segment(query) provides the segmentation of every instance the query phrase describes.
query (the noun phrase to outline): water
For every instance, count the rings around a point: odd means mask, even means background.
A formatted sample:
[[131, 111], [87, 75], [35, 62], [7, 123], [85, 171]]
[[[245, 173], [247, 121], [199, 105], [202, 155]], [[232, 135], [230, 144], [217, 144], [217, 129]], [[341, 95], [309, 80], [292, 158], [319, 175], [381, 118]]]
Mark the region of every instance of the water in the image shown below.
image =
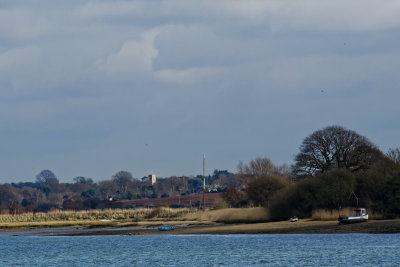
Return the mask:
[[7, 266], [339, 266], [348, 266], [352, 265], [363, 266], [400, 266], [400, 234], [381, 234], [377, 235], [365, 234], [321, 234], [301, 235], [159, 235], [137, 236], [89, 236], [67, 237], [29, 236], [0, 236], [0, 266]]

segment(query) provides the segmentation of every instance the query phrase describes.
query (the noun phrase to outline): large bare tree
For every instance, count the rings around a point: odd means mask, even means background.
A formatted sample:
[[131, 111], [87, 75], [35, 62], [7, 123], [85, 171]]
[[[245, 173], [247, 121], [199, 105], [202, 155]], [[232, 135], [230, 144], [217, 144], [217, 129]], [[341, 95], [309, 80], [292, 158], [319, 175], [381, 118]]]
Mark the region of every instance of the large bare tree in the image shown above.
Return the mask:
[[382, 154], [366, 137], [360, 135], [354, 131], [346, 129], [340, 126], [330, 126], [316, 131], [304, 139], [300, 147], [300, 151], [295, 158], [295, 172], [299, 175], [314, 175], [318, 173], [323, 173], [329, 170], [337, 168], [344, 168], [351, 171], [355, 171], [368, 168], [371, 164], [375, 155]]
[[44, 169], [46, 170], [42, 170], [37, 176], [36, 174], [36, 182], [40, 183], [49, 184], [58, 184], [59, 182], [59, 181], [56, 176], [53, 172], [47, 169]]
[[262, 206], [269, 207], [269, 201], [274, 193], [283, 188], [287, 184], [288, 180], [286, 176], [285, 166], [282, 168], [274, 165], [268, 158], [256, 158], [255, 160], [251, 160], [248, 164], [244, 164], [240, 162], [238, 167], [239, 171], [239, 176], [246, 185], [246, 191], [248, 199], [256, 206]]
[[128, 185], [132, 182], [133, 178], [132, 174], [130, 172], [126, 171], [118, 171], [112, 178], [113, 182], [119, 187], [119, 192], [121, 196], [123, 196], [127, 193]]
[[387, 157], [396, 164], [399, 164], [400, 166], [400, 147], [396, 147], [398, 148], [393, 148], [389, 149], [389, 150], [386, 154]]

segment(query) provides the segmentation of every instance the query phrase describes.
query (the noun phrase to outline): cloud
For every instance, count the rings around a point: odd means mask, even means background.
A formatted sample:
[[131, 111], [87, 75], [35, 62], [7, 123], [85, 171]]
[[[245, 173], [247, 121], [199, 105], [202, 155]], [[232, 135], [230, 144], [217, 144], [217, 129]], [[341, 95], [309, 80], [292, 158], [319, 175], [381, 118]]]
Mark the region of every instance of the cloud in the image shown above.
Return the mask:
[[[0, 31], [1, 35], [0, 39], [16, 39], [20, 41], [26, 40], [30, 40], [39, 38], [48, 34], [54, 29], [51, 24], [45, 16], [37, 16], [33, 10], [27, 9], [9, 8], [11, 9], [0, 9]], [[3, 40], [6, 42], [8, 40]]]
[[276, 31], [301, 30], [322, 30], [346, 32], [389, 29], [400, 25], [400, 19], [398, 15], [400, 4], [397, 0], [389, 0], [384, 2], [373, 0], [355, 0], [350, 2], [343, 0], [334, 1], [324, 0], [283, 0], [279, 1], [271, 0], [262, 1], [256, 0], [226, 0], [216, 1], [204, 0], [197, 1], [195, 5], [181, 0], [162, 0], [158, 1], [124, 1], [102, 2], [90, 2], [77, 9], [76, 14], [82, 18], [91, 19], [98, 19], [123, 18], [129, 21], [142, 21], [164, 23], [188, 22], [193, 23], [218, 23], [228, 20], [233, 24], [247, 24], [252, 27], [260, 23]]
[[[86, 162], [78, 169], [71, 168], [70, 172], [92, 173], [93, 178], [104, 178], [103, 171], [112, 174], [120, 163], [133, 168], [138, 175], [145, 173], [142, 164], [160, 169], [161, 175], [193, 174], [197, 164], [190, 161], [208, 150], [225, 154], [223, 161], [215, 160], [215, 167], [233, 170], [238, 161], [269, 153], [278, 157], [275, 162], [289, 163], [302, 138], [317, 128], [331, 123], [342, 124], [349, 128], [355, 125], [367, 135], [373, 129], [377, 138], [387, 145], [395, 142], [395, 133], [388, 137], [382, 131], [390, 125], [397, 134], [399, 109], [397, 104], [399, 79], [396, 71], [399, 67], [400, 2], [393, 0], [382, 1], [366, 0], [345, 1], [313, 0], [200, 0], [195, 2], [180, 0], [153, 0], [113, 1], [101, 0], [39, 1], [2, 1], [0, 9], [0, 123], [12, 139], [15, 132], [21, 137], [12, 144], [42, 151], [36, 162], [46, 163], [51, 156], [56, 166], [74, 165], [64, 160], [64, 154], [75, 162]], [[0, 151], [0, 159], [24, 157], [25, 163], [33, 160], [10, 147]], [[143, 143], [154, 143], [159, 147], [149, 155], [157, 155], [157, 159], [143, 160]], [[21, 168], [21, 178], [38, 172]], [[49, 137], [53, 143], [41, 148]], [[91, 154], [87, 152], [94, 146], [97, 150]], [[6, 169], [7, 174], [20, 170]]]
[[96, 68], [97, 70], [115, 78], [134, 79], [138, 77], [144, 78], [152, 74], [152, 62], [159, 52], [154, 46], [154, 41], [159, 33], [159, 29], [151, 29], [153, 30], [146, 31], [139, 40], [128, 40], [124, 42], [119, 50], [115, 53], [110, 54], [104, 61], [98, 62]]
[[233, 1], [225, 0], [223, 1], [218, 1], [214, 6], [211, 2], [207, 1], [209, 9], [216, 9], [220, 11], [223, 16], [240, 19], [242, 23], [248, 23], [252, 25], [263, 23], [269, 28], [275, 31], [283, 31], [298, 30], [309, 31], [322, 30], [344, 32], [365, 31], [389, 29], [400, 26], [400, 19], [398, 12], [400, 5], [399, 1], [393, 0], [382, 2], [374, 0], [356, 0], [351, 2], [343, 0], [334, 1], [324, 0], [288, 0], [278, 1], [270, 0], [266, 1], [250, 0], [245, 0]]
[[19, 47], [8, 50], [0, 54], [0, 71], [6, 71], [8, 70], [13, 71], [26, 65], [27, 63], [36, 62], [40, 59], [41, 55], [40, 48], [33, 46], [28, 46], [26, 47]]
[[98, 1], [100, 2], [92, 2], [86, 3], [76, 9], [75, 12], [76, 15], [82, 18], [87, 19], [100, 18], [98, 19], [121, 17], [132, 17], [143, 16], [152, 12], [147, 11], [152, 7], [156, 7], [156, 3], [152, 3], [147, 1], [122, 1], [104, 2]]
[[19, 47], [8, 50], [0, 54], [0, 77], [3, 77], [3, 80], [6, 80], [8, 85], [12, 87], [11, 89], [14, 96], [23, 95], [27, 93], [30, 93], [35, 90], [35, 82], [37, 79], [36, 75], [38, 74], [35, 66], [40, 65], [42, 58], [42, 52], [40, 48], [36, 46], [27, 46], [25, 47]]
[[126, 80], [141, 79], [155, 80], [163, 82], [182, 84], [194, 83], [211, 76], [215, 76], [223, 73], [223, 68], [207, 67], [195, 67], [187, 66], [181, 69], [166, 68], [156, 69], [154, 68], [153, 64], [159, 54], [159, 49], [156, 48], [156, 39], [162, 31], [162, 29], [152, 29], [143, 33], [140, 39], [136, 40], [129, 40], [125, 41], [117, 52], [111, 54], [103, 61], [96, 63], [96, 71], [103, 73], [115, 79], [128, 79]]
[[170, 82], [180, 84], [189, 84], [199, 82], [205, 79], [209, 79], [210, 77], [214, 77], [220, 75], [224, 73], [224, 69], [212, 68], [188, 68], [190, 69], [178, 70], [170, 69], [160, 70], [155, 72], [155, 78], [160, 81], [165, 82]]

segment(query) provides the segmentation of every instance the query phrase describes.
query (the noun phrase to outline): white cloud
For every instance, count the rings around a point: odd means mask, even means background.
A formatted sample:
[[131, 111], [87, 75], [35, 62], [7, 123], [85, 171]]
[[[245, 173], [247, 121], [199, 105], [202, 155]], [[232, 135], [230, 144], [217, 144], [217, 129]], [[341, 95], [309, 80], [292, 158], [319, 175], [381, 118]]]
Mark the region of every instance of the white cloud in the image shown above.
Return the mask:
[[98, 71], [103, 72], [110, 76], [115, 78], [132, 79], [139, 77], [145, 77], [152, 74], [152, 63], [158, 52], [154, 45], [154, 41], [159, 33], [159, 29], [152, 29], [143, 34], [140, 40], [128, 40], [124, 42], [118, 52], [111, 54], [103, 62], [98, 62], [96, 67]]
[[154, 70], [153, 63], [160, 51], [155, 46], [155, 41], [162, 29], [152, 29], [145, 32], [139, 40], [128, 40], [124, 42], [118, 52], [111, 54], [104, 61], [96, 63], [96, 70], [102, 73], [106, 73], [110, 77], [124, 79], [147, 79], [170, 83], [186, 84], [194, 83], [207, 78], [208, 77], [219, 75], [223, 72], [223, 68], [207, 67], [188, 67], [183, 69], [163, 68], [165, 69]]

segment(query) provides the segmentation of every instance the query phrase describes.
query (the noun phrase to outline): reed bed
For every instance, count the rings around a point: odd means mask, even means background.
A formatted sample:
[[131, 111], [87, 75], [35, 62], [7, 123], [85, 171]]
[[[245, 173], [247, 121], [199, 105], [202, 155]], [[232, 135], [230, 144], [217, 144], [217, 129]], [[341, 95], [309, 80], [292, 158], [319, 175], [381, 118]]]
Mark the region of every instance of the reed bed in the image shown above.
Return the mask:
[[152, 219], [167, 219], [178, 218], [188, 213], [193, 212], [193, 210], [185, 208], [175, 209], [163, 207], [157, 208], [124, 209], [84, 210], [86, 211], [59, 210], [53, 210], [45, 213], [41, 212], [34, 213], [32, 212], [14, 215], [4, 214], [0, 215], [0, 223], [29, 222], [39, 222], [62, 221], [97, 221], [101, 220], [110, 221], [136, 221]]
[[255, 207], [253, 208], [230, 208], [213, 210], [209, 210], [205, 212], [189, 213], [183, 217], [184, 220], [195, 221], [208, 221], [228, 223], [245, 223], [264, 222], [270, 220], [269, 212], [265, 209], [261, 207]]
[[[312, 214], [312, 220], [328, 221], [329, 220], [337, 220], [339, 216], [354, 216], [355, 214], [354, 208], [347, 207], [340, 210], [340, 215], [338, 210], [332, 210], [318, 209], [313, 211]], [[375, 212], [369, 212], [369, 218], [372, 219], [383, 219], [384, 217], [383, 215]]]
[[[339, 216], [339, 211], [337, 210], [329, 210], [321, 209], [317, 209], [312, 211], [312, 220], [326, 221], [331, 220], [337, 220]], [[355, 212], [351, 210], [353, 209], [347, 208], [345, 208], [340, 211], [340, 215], [345, 216], [349, 216], [353, 214]]]

